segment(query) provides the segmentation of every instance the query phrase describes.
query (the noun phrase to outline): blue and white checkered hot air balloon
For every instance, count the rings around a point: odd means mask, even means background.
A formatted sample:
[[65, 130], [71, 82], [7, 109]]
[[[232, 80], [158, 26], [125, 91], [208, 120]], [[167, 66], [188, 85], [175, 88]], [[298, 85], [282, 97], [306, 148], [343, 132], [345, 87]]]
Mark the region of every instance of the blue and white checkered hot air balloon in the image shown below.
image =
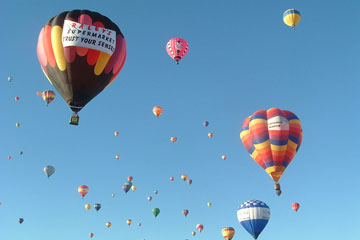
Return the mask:
[[242, 226], [255, 238], [253, 239], [257, 239], [260, 234], [265, 227], [268, 222], [270, 218], [270, 209], [264, 202], [257, 200], [249, 200], [240, 205], [239, 209], [237, 212], [237, 217]]

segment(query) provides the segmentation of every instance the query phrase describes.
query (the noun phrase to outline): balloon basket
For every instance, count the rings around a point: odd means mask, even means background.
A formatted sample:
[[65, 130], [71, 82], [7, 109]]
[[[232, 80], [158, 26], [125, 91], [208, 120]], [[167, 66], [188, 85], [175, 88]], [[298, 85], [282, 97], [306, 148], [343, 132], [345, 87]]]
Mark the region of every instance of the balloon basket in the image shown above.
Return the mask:
[[79, 116], [77, 114], [73, 114], [75, 115], [71, 116], [69, 124], [70, 123], [72, 125], [78, 125], [79, 123]]

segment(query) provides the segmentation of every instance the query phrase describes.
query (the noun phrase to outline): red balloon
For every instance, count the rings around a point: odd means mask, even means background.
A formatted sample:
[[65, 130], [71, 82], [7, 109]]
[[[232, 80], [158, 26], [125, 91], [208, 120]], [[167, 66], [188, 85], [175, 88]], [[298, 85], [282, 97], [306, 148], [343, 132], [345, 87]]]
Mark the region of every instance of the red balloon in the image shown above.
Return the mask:
[[170, 181], [173, 181], [174, 179], [174, 177], [170, 177]]
[[17, 95], [15, 98], [16, 102], [17, 101], [20, 99]]
[[132, 175], [131, 177], [130, 175], [128, 178], [128, 182], [129, 180], [131, 182], [133, 179]]
[[291, 205], [291, 206], [293, 210], [297, 212], [300, 206], [300, 204], [296, 202]]

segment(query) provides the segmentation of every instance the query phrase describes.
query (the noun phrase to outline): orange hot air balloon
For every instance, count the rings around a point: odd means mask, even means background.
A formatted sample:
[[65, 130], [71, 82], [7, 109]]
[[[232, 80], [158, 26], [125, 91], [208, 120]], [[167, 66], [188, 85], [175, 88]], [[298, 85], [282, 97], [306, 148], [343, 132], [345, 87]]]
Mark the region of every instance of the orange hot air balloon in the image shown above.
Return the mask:
[[41, 95], [42, 97], [42, 92], [38, 91], [37, 90], [36, 95], [40, 97]]
[[211, 132], [209, 132], [208, 135], [209, 138], [212, 138], [213, 137], [213, 133]]
[[84, 197], [89, 191], [89, 190], [88, 186], [84, 185], [82, 185], [78, 187], [78, 191], [79, 193], [82, 197], [83, 199]]
[[291, 205], [291, 206], [293, 210], [297, 212], [300, 206], [300, 204], [296, 202]]
[[234, 228], [230, 227], [226, 227], [222, 229], [222, 233], [223, 237], [227, 240], [231, 240], [233, 237], [235, 233], [235, 232]]
[[162, 107], [158, 106], [156, 106], [153, 108], [153, 112], [155, 116], [159, 117], [162, 113], [163, 110]]
[[90, 233], [89, 236], [91, 238], [95, 235], [92, 233]]
[[106, 222], [106, 227], [110, 228], [111, 226], [111, 222]]
[[227, 159], [227, 156], [226, 155], [222, 155], [222, 159], [225, 160]]
[[115, 156], [117, 160], [118, 159], [121, 157], [118, 155]]
[[118, 130], [117, 132], [116, 130], [114, 133], [115, 136], [118, 136], [119, 134]]
[[177, 141], [177, 137], [172, 137], [170, 138], [171, 142], [176, 142]]
[[186, 180], [188, 176], [186, 174], [182, 174], [181, 177], [182, 180], [185, 181], [186, 181]]
[[132, 222], [131, 218], [130, 220], [129, 218], [126, 222], [128, 226], [130, 226]]
[[188, 181], [189, 186], [190, 185], [192, 184], [192, 180], [190, 178]]

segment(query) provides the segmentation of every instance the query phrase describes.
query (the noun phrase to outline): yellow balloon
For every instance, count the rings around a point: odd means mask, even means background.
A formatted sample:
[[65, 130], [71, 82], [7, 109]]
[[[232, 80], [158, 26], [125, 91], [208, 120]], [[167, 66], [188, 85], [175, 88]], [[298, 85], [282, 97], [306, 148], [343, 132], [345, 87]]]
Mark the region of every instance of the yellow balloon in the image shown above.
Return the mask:
[[136, 186], [134, 185], [132, 185], [131, 190], [134, 191], [136, 190]]
[[300, 12], [298, 10], [294, 9], [287, 9], [283, 14], [283, 20], [285, 24], [295, 29], [295, 27], [299, 22], [301, 18]]
[[111, 225], [111, 223], [110, 222], [106, 222], [106, 226], [109, 228]]
[[84, 206], [86, 210], [90, 210], [91, 208], [91, 204], [85, 204], [85, 206]]

